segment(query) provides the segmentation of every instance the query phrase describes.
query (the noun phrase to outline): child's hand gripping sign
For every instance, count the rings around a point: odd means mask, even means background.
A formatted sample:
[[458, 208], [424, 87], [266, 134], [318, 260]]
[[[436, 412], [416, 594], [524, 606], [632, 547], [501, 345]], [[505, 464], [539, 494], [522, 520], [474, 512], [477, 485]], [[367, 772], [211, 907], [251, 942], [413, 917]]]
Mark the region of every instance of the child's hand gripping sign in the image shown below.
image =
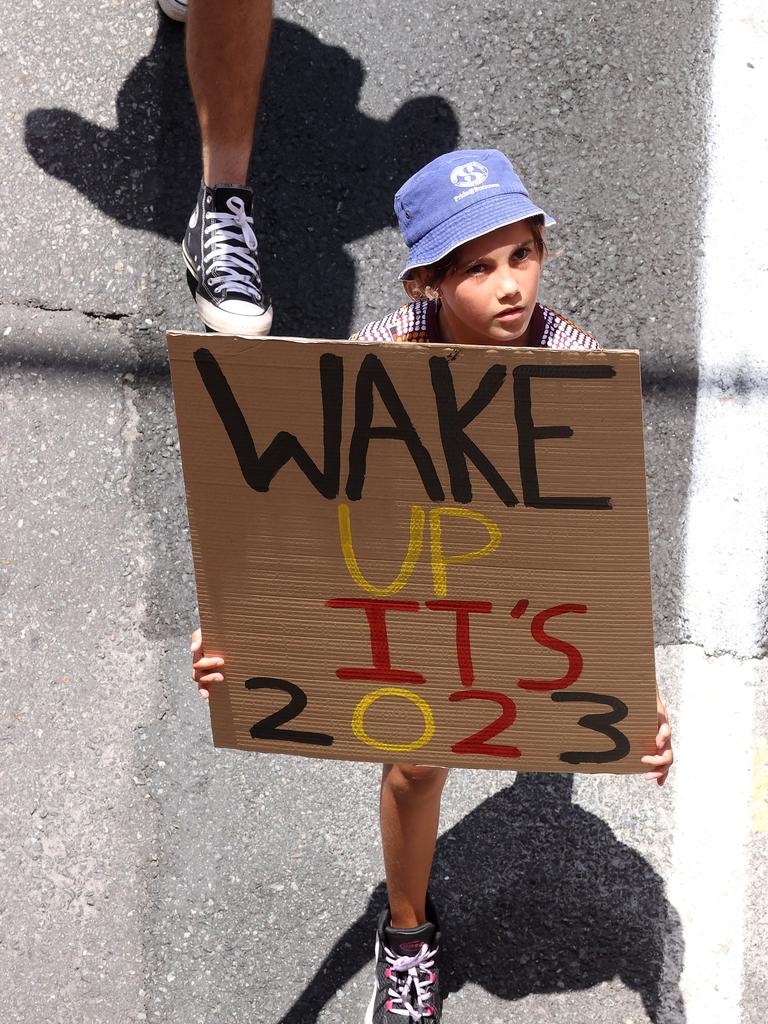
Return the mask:
[[644, 772], [641, 756], [656, 754], [657, 723], [639, 361], [633, 351], [566, 352], [525, 348], [283, 340], [244, 341], [225, 337], [169, 334], [169, 346], [206, 656], [225, 657], [225, 681], [210, 688], [213, 736], [216, 746], [342, 759], [526, 770]]

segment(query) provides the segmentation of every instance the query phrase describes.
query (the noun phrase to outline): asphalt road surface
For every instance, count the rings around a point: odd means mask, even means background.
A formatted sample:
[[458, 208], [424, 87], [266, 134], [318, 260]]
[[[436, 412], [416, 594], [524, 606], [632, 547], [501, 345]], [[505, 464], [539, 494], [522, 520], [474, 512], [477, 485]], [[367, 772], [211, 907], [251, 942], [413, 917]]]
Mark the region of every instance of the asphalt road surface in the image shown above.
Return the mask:
[[[768, 712], [766, 697], [767, 370], [763, 297], [768, 283], [768, 158], [764, 98], [768, 91], [768, 21], [761, 1], [468, 3], [279, 2], [253, 162], [264, 273], [276, 307], [275, 333], [337, 338], [398, 302], [401, 246], [390, 210], [393, 190], [427, 158], [454, 147], [498, 147], [509, 155], [538, 201], [557, 217], [543, 298], [608, 345], [642, 351], [658, 674], [674, 720], [677, 764], [664, 790], [631, 778], [453, 772], [446, 791], [433, 884], [448, 932], [446, 1021], [566, 1024], [761, 1024], [768, 1016], [765, 922], [768, 918]], [[183, 29], [161, 18], [150, 0], [30, 3], [5, 8], [0, 29], [3, 179], [0, 278], [0, 633], [2, 637], [0, 987], [7, 1024], [360, 1023], [368, 995], [374, 916], [383, 899], [375, 767], [213, 750], [206, 711], [189, 680], [188, 636], [197, 614], [163, 331], [198, 327], [185, 285], [179, 243], [199, 182], [198, 137], [183, 67]]]

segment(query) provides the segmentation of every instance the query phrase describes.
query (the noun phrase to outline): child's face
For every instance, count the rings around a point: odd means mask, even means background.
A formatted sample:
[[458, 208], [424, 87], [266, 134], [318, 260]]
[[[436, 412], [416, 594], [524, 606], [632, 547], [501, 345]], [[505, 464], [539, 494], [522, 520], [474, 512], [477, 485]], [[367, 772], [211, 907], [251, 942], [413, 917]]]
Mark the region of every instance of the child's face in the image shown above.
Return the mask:
[[442, 334], [447, 342], [526, 346], [528, 342], [529, 325], [537, 298], [541, 263], [530, 226], [523, 221], [499, 228], [465, 244], [459, 249], [456, 269], [448, 274], [438, 287], [441, 303], [439, 318]]

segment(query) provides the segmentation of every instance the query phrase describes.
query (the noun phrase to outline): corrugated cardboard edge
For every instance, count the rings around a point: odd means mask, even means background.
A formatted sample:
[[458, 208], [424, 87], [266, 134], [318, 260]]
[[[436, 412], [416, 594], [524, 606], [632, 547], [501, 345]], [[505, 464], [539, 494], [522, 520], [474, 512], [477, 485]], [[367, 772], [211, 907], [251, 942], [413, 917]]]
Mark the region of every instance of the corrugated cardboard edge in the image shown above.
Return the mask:
[[[215, 746], [237, 749], [235, 729], [235, 720], [227, 687], [218, 690], [213, 686], [209, 692], [210, 696], [208, 702], [210, 713], [211, 736]], [[219, 653], [209, 623], [203, 621], [201, 616], [202, 637], [207, 637], [209, 641], [205, 653], [209, 656]], [[192, 338], [206, 338], [205, 334], [190, 334], [169, 331], [166, 335], [170, 353], [171, 339]], [[196, 600], [200, 607], [199, 595], [201, 582], [198, 565], [194, 564]], [[188, 510], [189, 506], [188, 482], [185, 475], [182, 459], [182, 472], [184, 477], [185, 495], [185, 508], [189, 528]], [[173, 361], [169, 359], [172, 385], [172, 396], [174, 403], [174, 414], [176, 417], [175, 398], [173, 391]]]

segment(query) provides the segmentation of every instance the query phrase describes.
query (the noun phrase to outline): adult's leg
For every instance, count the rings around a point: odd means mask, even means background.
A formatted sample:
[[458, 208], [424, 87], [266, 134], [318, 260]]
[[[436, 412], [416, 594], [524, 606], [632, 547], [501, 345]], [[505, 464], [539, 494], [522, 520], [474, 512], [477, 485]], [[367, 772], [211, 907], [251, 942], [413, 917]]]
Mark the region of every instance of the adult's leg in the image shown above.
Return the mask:
[[418, 765], [384, 765], [381, 784], [380, 817], [382, 844], [393, 928], [414, 928], [427, 921], [425, 903], [429, 876], [433, 859], [438, 828], [441, 797], [448, 770]]
[[272, 16], [272, 0], [189, 0], [186, 35], [188, 73], [197, 111], [201, 132], [204, 181], [209, 187], [221, 182], [245, 185], [249, 165], [262, 79], [268, 50]]

